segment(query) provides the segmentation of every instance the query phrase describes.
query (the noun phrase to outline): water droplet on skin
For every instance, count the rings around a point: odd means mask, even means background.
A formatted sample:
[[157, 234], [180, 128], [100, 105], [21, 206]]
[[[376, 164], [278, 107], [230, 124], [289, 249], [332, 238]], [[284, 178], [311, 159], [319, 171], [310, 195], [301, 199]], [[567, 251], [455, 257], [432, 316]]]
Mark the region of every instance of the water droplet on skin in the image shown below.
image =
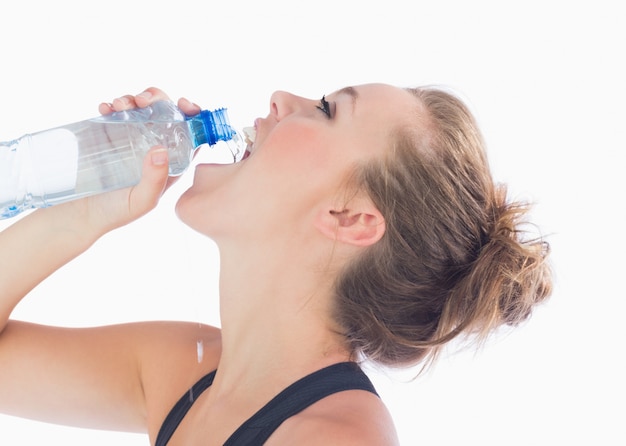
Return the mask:
[[203, 359], [203, 342], [202, 340], [198, 340], [197, 343], [197, 359], [198, 363], [201, 363]]

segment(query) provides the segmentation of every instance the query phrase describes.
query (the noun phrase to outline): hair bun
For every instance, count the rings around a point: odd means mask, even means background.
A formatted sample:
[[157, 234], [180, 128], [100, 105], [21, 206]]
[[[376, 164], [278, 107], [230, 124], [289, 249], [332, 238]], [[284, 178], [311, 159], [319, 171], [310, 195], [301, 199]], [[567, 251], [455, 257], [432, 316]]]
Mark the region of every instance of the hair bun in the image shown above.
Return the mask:
[[[469, 275], [467, 284], [470, 288], [466, 290], [476, 299], [476, 308], [486, 312], [480, 319], [491, 321], [479, 331], [489, 330], [493, 324], [504, 323], [511, 325], [516, 325], [528, 318], [534, 306], [551, 294], [551, 272], [546, 260], [550, 249], [549, 244], [541, 237], [529, 237], [529, 231], [524, 229], [530, 226], [525, 219], [530, 207], [527, 203], [507, 201], [505, 186], [498, 186], [495, 191], [492, 228]], [[498, 305], [493, 305], [494, 300]]]

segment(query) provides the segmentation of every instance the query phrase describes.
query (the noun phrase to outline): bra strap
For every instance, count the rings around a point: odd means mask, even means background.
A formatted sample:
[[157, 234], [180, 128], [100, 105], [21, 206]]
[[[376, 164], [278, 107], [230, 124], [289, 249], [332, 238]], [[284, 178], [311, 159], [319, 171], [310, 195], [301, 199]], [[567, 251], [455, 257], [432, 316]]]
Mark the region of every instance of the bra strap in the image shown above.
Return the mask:
[[355, 362], [345, 362], [326, 367], [303, 378], [286, 388], [236, 430], [223, 446], [262, 445], [284, 421], [300, 412], [316, 402], [335, 393], [347, 390], [364, 390], [378, 395], [373, 385], [367, 376]]
[[178, 401], [169, 413], [163, 423], [160, 429], [155, 442], [155, 446], [166, 446], [168, 442], [180, 423], [192, 406], [195, 401], [212, 383], [214, 379], [216, 371], [212, 371], [203, 377], [190, 388]]

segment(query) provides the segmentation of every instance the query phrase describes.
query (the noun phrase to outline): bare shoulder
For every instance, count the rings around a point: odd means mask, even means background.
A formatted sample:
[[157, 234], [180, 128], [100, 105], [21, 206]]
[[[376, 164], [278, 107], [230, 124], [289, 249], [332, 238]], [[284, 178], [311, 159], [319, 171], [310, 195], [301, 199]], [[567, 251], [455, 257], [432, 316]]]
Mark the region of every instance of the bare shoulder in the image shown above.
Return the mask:
[[134, 324], [137, 333], [138, 347], [141, 351], [138, 355], [146, 407], [148, 428], [150, 432], [158, 431], [163, 420], [178, 399], [197, 381], [203, 376], [217, 368], [221, 351], [221, 331], [217, 328], [196, 323], [162, 321]]
[[169, 321], [152, 321], [129, 324], [132, 328], [134, 336], [138, 343], [138, 347], [141, 348], [146, 360], [150, 360], [152, 355], [156, 355], [159, 359], [159, 365], [167, 361], [167, 357], [163, 357], [164, 350], [170, 355], [176, 356], [181, 355], [188, 357], [192, 353], [191, 358], [195, 361], [199, 359], [210, 359], [198, 354], [203, 352], [198, 350], [200, 345], [207, 347], [207, 353], [210, 353], [212, 348], [221, 346], [221, 332], [218, 328], [193, 322]]
[[380, 398], [369, 392], [358, 390], [351, 390], [338, 393], [322, 399], [299, 414], [287, 420], [270, 438], [266, 444], [270, 446], [290, 445], [295, 444], [303, 446], [318, 446], [331, 444], [345, 446], [357, 445], [362, 446], [398, 446], [399, 442], [391, 415]]
[[[205, 326], [175, 322], [153, 322], [131, 323], [85, 328], [63, 328], [10, 320], [0, 338], [0, 411], [49, 422], [101, 429], [140, 431], [157, 424], [190, 382], [212, 367], [216, 367], [221, 346], [220, 330]], [[45, 380], [41, 375], [45, 369]]]

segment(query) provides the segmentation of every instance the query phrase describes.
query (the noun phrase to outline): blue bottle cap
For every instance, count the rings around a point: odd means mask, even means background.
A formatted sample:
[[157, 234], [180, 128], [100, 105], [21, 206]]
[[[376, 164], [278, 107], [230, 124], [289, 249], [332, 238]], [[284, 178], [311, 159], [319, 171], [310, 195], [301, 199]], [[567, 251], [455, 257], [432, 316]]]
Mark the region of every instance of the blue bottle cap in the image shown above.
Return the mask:
[[203, 110], [197, 115], [186, 117], [190, 127], [194, 140], [194, 146], [197, 147], [202, 144], [214, 145], [219, 141], [228, 141], [232, 139], [236, 133], [231, 126], [227, 114], [227, 109], [222, 108], [213, 111]]

